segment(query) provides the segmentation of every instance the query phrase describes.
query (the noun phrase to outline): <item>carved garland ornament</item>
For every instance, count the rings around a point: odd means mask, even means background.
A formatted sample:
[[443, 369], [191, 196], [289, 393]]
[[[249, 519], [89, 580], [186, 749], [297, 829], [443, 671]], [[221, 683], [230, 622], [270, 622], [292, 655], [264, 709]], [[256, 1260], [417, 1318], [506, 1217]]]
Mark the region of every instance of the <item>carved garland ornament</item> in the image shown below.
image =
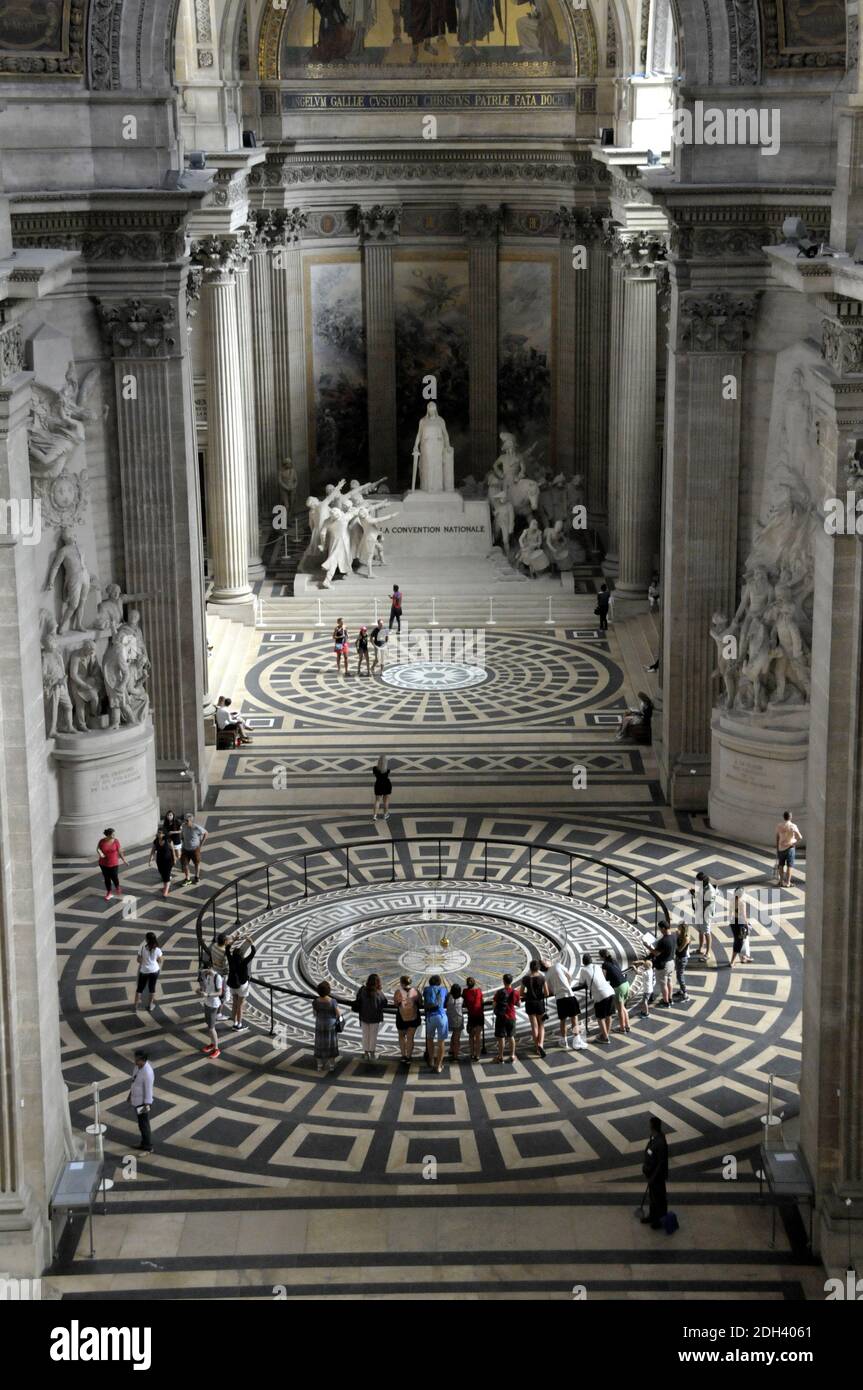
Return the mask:
[[692, 293], [682, 296], [679, 308], [678, 345], [681, 350], [692, 352], [741, 352], [751, 333], [760, 293], [733, 295], [723, 289], [707, 294]]
[[109, 349], [118, 357], [160, 357], [169, 355], [176, 345], [176, 339], [168, 332], [176, 326], [175, 308], [169, 300], [143, 300], [132, 298], [123, 301], [102, 301], [97, 306], [103, 334]]

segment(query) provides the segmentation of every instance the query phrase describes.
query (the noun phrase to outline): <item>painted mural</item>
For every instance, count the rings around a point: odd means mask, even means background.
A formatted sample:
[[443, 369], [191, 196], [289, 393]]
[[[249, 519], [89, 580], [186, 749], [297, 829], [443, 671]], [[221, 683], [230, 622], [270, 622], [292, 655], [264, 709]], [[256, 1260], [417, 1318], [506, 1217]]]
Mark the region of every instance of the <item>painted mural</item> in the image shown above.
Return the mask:
[[553, 416], [553, 344], [555, 339], [556, 263], [547, 257], [529, 253], [515, 254], [502, 259], [499, 268], [499, 319], [498, 414], [501, 428], [514, 432], [521, 446], [532, 447], [535, 462], [552, 464]]
[[312, 476], [315, 487], [342, 477], [368, 479], [368, 441], [366, 367], [362, 303], [362, 278], [359, 258], [309, 256], [305, 263], [307, 303], [309, 307], [310, 341], [307, 345], [310, 385]]
[[454, 453], [456, 481], [470, 471], [468, 262], [466, 256], [439, 256], [431, 259], [397, 253], [394, 261], [397, 433], [400, 483], [410, 486], [413, 446], [420, 416], [425, 413], [427, 401], [423, 396], [423, 378], [430, 375], [435, 378], [439, 413], [444, 417]]
[[281, 72], [321, 64], [354, 64], [373, 68], [420, 64], [446, 67], [462, 64], [507, 64], [516, 72], [538, 62], [560, 65], [565, 73], [572, 70], [572, 55], [568, 29], [557, 0], [299, 0], [286, 22], [282, 45]]

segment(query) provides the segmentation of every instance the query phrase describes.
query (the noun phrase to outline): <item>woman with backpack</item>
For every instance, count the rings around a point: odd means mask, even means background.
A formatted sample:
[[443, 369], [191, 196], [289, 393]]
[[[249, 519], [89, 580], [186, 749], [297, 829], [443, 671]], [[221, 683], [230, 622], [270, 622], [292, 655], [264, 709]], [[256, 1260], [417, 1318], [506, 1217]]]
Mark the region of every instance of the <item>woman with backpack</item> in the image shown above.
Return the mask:
[[377, 1039], [380, 1026], [383, 1021], [386, 997], [382, 990], [381, 978], [372, 973], [357, 992], [354, 1008], [359, 1017], [362, 1033], [363, 1059], [369, 1061], [376, 1060]]
[[145, 994], [149, 995], [148, 1001], [144, 1004], [145, 1011], [152, 1012], [163, 953], [159, 946], [156, 935], [151, 932], [146, 934], [145, 940], [136, 956], [138, 969], [134, 1007], [140, 1009]]
[[545, 1059], [544, 1036], [547, 1013], [546, 999], [548, 995], [548, 988], [538, 960], [530, 960], [529, 974], [521, 981], [522, 997], [529, 1022], [534, 1046], [539, 1056]]
[[412, 985], [411, 976], [404, 975], [400, 979], [400, 984], [393, 997], [393, 1002], [397, 1010], [396, 1023], [402, 1063], [409, 1067], [412, 1057], [415, 1033], [420, 1021], [419, 1012], [419, 991]]
[[[519, 990], [512, 987], [512, 974], [504, 974], [502, 978], [503, 987], [495, 993], [493, 1002], [495, 1022], [495, 1037], [498, 1049], [497, 1054], [491, 1061], [499, 1064], [504, 1062], [513, 1063], [515, 1058], [515, 1045], [516, 1009], [520, 1001]], [[504, 1059], [504, 1044], [508, 1043], [508, 1056]]]

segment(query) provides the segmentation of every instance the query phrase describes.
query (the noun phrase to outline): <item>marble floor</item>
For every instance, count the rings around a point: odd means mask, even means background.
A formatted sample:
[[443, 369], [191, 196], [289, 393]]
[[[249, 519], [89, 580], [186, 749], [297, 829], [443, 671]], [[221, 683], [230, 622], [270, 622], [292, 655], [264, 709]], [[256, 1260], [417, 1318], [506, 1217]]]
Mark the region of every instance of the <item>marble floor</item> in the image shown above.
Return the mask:
[[[228, 1036], [218, 1062], [201, 1055], [201, 1014], [193, 991], [196, 957], [195, 917], [211, 893], [266, 858], [290, 875], [313, 850], [310, 890], [321, 914], [353, 904], [360, 916], [390, 912], [378, 867], [391, 842], [429, 835], [444, 844], [431, 875], [455, 893], [465, 869], [465, 843], [507, 840], [519, 850], [492, 867], [495, 887], [536, 898], [539, 914], [567, 897], [567, 851], [612, 861], [673, 903], [700, 867], [726, 886], [745, 883], [754, 897], [769, 885], [770, 856], [714, 837], [698, 819], [675, 816], [661, 802], [652, 751], [614, 743], [616, 716], [646, 682], [639, 663], [652, 638], [642, 621], [583, 638], [567, 628], [536, 634], [498, 629], [486, 640], [486, 680], [460, 689], [400, 689], [366, 677], [337, 677], [328, 641], [311, 631], [253, 634], [243, 688], [229, 691], [256, 725], [255, 743], [234, 753], [212, 753], [204, 880], [163, 900], [143, 850], [130, 854], [124, 884], [138, 905], [134, 920], [102, 901], [90, 864], [58, 862], [56, 873], [65, 1071], [76, 1132], [92, 1118], [92, 1082], [99, 1081], [113, 1189], [96, 1224], [96, 1259], [80, 1229], [69, 1232], [50, 1280], [58, 1296], [230, 1298], [314, 1297], [317, 1289], [337, 1297], [566, 1297], [587, 1281], [594, 1297], [647, 1298], [668, 1289], [677, 1296], [802, 1298], [818, 1276], [796, 1215], [777, 1222], [776, 1248], [770, 1248], [770, 1211], [759, 1203], [755, 1170], [769, 1075], [786, 1125], [796, 1117], [802, 965], [802, 883], [767, 904], [753, 931], [751, 966], [728, 970], [728, 929], [717, 932], [719, 966], [690, 969], [690, 1003], [633, 1020], [632, 1034], [577, 1054], [550, 1047], [544, 1061], [522, 1039], [514, 1068], [449, 1062], [442, 1076], [398, 1069], [388, 1025], [378, 1064], [361, 1061], [351, 1019], [335, 1074], [320, 1079], [311, 1057], [306, 1006], [295, 1000], [271, 1038], [266, 992], [252, 993], [249, 1031]], [[636, 1222], [646, 1114], [665, 1119], [672, 1153], [671, 1202], [682, 1224], [672, 1240]], [[147, 1044], [156, 1072], [155, 1153], [136, 1162], [127, 1156], [138, 1134], [126, 1098], [132, 1048]], [[151, 1016], [131, 1010], [134, 954], [145, 930], [157, 931], [166, 954], [158, 1006]], [[293, 969], [290, 921], [278, 912], [254, 929], [267, 979]], [[370, 768], [382, 747], [391, 755], [395, 788], [390, 822], [371, 821]], [[399, 842], [399, 882], [430, 873], [426, 852]], [[602, 891], [587, 880], [576, 891], [588, 915]], [[350, 890], [338, 889], [347, 846], [353, 867]], [[575, 764], [586, 768], [586, 787], [572, 787]], [[367, 961], [340, 962], [349, 980]], [[523, 850], [534, 846], [530, 883]]]

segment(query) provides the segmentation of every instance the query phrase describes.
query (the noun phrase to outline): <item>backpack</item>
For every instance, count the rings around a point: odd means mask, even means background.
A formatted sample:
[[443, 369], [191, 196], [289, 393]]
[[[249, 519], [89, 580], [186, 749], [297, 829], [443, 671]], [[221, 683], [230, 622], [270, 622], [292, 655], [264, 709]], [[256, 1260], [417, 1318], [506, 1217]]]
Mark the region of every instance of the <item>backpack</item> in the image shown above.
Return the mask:
[[679, 1228], [679, 1220], [674, 1212], [669, 1211], [662, 1219], [662, 1225], [667, 1235], [673, 1235]]

